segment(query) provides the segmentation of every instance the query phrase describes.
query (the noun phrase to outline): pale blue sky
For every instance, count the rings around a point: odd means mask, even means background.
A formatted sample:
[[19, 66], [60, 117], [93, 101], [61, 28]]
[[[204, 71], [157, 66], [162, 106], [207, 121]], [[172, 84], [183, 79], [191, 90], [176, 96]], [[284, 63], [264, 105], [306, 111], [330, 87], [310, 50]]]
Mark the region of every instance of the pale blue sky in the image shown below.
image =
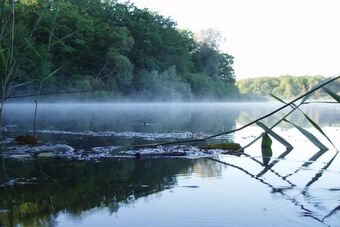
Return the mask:
[[217, 28], [227, 40], [222, 46], [222, 49], [233, 55], [235, 59], [234, 68], [238, 79], [257, 76], [277, 76], [283, 74], [297, 75], [316, 74], [331, 76], [340, 73], [340, 0], [211, 0], [207, 1], [189, 0], [131, 0], [137, 7], [148, 8], [163, 15], [172, 17], [178, 24], [180, 28], [186, 28], [195, 31], [206, 28]]

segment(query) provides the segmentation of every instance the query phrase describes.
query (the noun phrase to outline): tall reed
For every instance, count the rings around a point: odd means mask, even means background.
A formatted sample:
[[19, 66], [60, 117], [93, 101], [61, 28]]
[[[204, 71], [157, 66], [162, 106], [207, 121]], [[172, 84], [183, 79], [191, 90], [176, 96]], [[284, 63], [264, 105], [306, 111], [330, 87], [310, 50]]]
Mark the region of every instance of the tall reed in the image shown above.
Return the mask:
[[[11, 82], [14, 77], [16, 72], [17, 66], [14, 56], [15, 21], [15, 5], [14, 0], [10, 0], [8, 5], [6, 5], [6, 1], [2, 0], [0, 8], [1, 13], [0, 20], [0, 56], [3, 69], [1, 76], [1, 93], [0, 116], [0, 128], [2, 127], [4, 102]], [[6, 32], [8, 26], [9, 28], [9, 33]]]
[[[27, 39], [25, 39], [25, 40], [28, 45], [33, 51], [41, 61], [41, 68], [40, 70], [41, 76], [39, 80], [38, 92], [35, 97], [34, 103], [35, 103], [34, 113], [33, 128], [33, 136], [36, 136], [37, 115], [38, 111], [38, 103], [41, 95], [41, 91], [43, 86], [43, 83], [49, 79], [57, 73], [62, 67], [62, 66], [49, 73], [47, 69], [47, 65], [50, 60], [51, 56], [50, 50], [56, 45], [61, 43], [62, 42], [66, 39], [71, 37], [75, 32], [68, 34], [63, 37], [59, 38], [56, 37], [55, 32], [57, 21], [57, 20], [59, 13], [59, 6], [57, 5], [52, 22], [49, 29], [47, 29], [48, 31], [48, 42], [45, 50], [41, 51], [35, 48], [33, 44]], [[40, 17], [37, 21], [36, 27], [41, 21], [41, 15]], [[53, 92], [55, 93], [49, 93], [52, 94], [58, 94], [58, 92]], [[25, 97], [32, 96], [30, 95], [26, 95]], [[77, 91], [75, 92], [71, 92], [74, 93], [79, 92]], [[85, 91], [80, 91], [83, 92]], [[66, 92], [61, 92], [64, 93]]]

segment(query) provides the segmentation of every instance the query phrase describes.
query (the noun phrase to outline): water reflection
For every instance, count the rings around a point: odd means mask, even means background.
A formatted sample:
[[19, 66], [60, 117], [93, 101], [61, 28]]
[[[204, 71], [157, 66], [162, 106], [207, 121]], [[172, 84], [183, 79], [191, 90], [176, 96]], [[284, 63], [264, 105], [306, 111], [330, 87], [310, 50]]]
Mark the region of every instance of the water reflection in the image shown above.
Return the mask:
[[[304, 113], [314, 120], [317, 124], [323, 127], [336, 127], [340, 126], [340, 109], [334, 104], [330, 105], [314, 104], [312, 105], [301, 106]], [[236, 120], [237, 124], [243, 125], [263, 115], [263, 113], [268, 113], [272, 111], [278, 105], [271, 105], [267, 103], [262, 104], [251, 104], [243, 108], [240, 112]], [[307, 119], [303, 117], [299, 111], [295, 111], [288, 119], [294, 119], [294, 123], [300, 126], [305, 127], [311, 127], [311, 126]], [[276, 121], [285, 115], [290, 109], [288, 108], [279, 112], [275, 115], [271, 117], [264, 119], [262, 122], [269, 126], [273, 125]], [[294, 127], [291, 124], [282, 122], [278, 127], [285, 128], [290, 128]], [[255, 105], [258, 107], [256, 109]]]
[[194, 166], [193, 168], [193, 172], [199, 176], [203, 178], [220, 177], [222, 176], [222, 170], [224, 166], [212, 161], [208, 159], [200, 159], [196, 161]]
[[61, 211], [73, 216], [80, 217], [83, 212], [94, 208], [109, 208], [111, 213], [116, 212], [122, 204], [128, 204], [133, 203], [136, 199], [150, 195], [173, 187], [177, 184], [176, 177], [177, 174], [187, 175], [191, 173], [192, 169], [199, 168], [204, 172], [209, 172], [212, 176], [220, 173], [209, 170], [205, 171], [202, 163], [198, 162], [198, 166], [195, 166], [195, 161], [186, 159], [178, 160], [173, 159], [161, 160], [103, 160], [100, 162], [82, 162], [68, 161], [60, 159], [52, 160], [37, 159], [35, 160], [25, 161], [7, 160], [2, 164], [1, 169], [7, 172], [2, 172], [0, 179], [7, 179], [0, 188], [0, 211], [0, 223], [5, 226], [53, 226], [53, 220]]
[[[277, 202], [277, 199], [287, 201], [298, 210], [294, 222], [299, 217], [307, 217], [323, 225], [339, 223], [339, 185], [338, 181], [340, 164], [337, 151], [318, 151], [313, 155], [315, 148], [308, 145], [303, 138], [296, 136], [292, 130], [286, 130], [285, 138], [296, 148], [283, 150], [273, 146], [273, 157], [264, 165], [262, 161], [260, 147], [255, 145], [240, 157], [220, 155], [214, 158], [188, 159], [144, 159], [140, 160], [114, 159], [102, 159], [98, 162], [72, 161], [64, 159], [47, 159], [35, 158], [25, 161], [2, 158], [0, 181], [0, 224], [6, 226], [57, 226], [56, 219], [63, 213], [80, 220], [90, 211], [108, 209], [110, 213], [118, 213], [124, 206], [136, 204], [139, 198], [149, 199], [153, 194], [158, 196], [157, 200], [162, 200], [162, 192], [176, 188], [181, 177], [197, 180], [181, 186], [191, 189], [201, 190], [196, 181], [210, 179], [212, 185], [222, 181], [227, 182], [219, 199], [224, 199], [223, 195], [231, 192], [227, 190], [232, 185], [239, 189], [250, 188], [247, 193], [256, 195], [257, 191], [251, 191], [255, 181], [268, 189], [273, 197], [270, 201]], [[236, 123], [241, 124], [245, 121], [250, 121], [273, 108], [271, 105], [261, 110], [257, 105], [221, 105], [191, 105], [187, 107], [173, 105], [130, 106], [126, 105], [100, 105], [91, 107], [84, 105], [68, 106], [61, 110], [59, 105], [43, 105], [39, 111], [39, 139], [52, 146], [58, 143], [70, 145], [78, 153], [97, 150], [101, 152], [113, 146], [140, 143], [149, 143], [150, 138], [156, 141], [163, 141], [181, 139], [185, 136], [196, 137], [217, 133], [234, 128]], [[31, 118], [33, 111], [28, 105], [18, 106], [13, 105], [8, 108], [4, 119], [9, 129], [3, 133], [11, 139], [20, 132], [27, 133], [31, 128]], [[340, 122], [338, 109], [305, 109], [321, 126], [332, 126], [333, 137], [338, 147], [336, 126]], [[239, 184], [238, 179], [225, 178], [231, 168], [241, 172], [247, 183]], [[243, 211], [248, 205], [248, 201], [241, 201], [237, 211], [244, 217]], [[297, 117], [295, 123], [303, 126], [306, 122]], [[241, 198], [247, 196], [240, 190], [235, 194]], [[225, 215], [223, 209], [214, 216], [215, 218]], [[13, 145], [13, 141], [8, 141], [6, 151]], [[251, 138], [239, 139], [241, 143], [246, 143]], [[199, 194], [199, 198], [204, 198], [209, 192]], [[208, 200], [207, 207], [217, 206]], [[259, 132], [249, 128], [251, 135]], [[234, 140], [236, 136], [222, 140]], [[177, 201], [171, 201], [175, 207]], [[271, 126], [269, 118], [267, 125]], [[242, 131], [241, 138], [245, 135]], [[191, 207], [195, 213], [195, 207]]]
[[[112, 213], [118, 212], [119, 208], [128, 204], [132, 204], [140, 198], [147, 198], [151, 195], [158, 195], [158, 199], [161, 199], [159, 192], [178, 186], [178, 176], [185, 176], [190, 177], [192, 173], [203, 178], [212, 178], [221, 177], [225, 167], [234, 168], [249, 177], [249, 186], [254, 179], [270, 189], [272, 193], [287, 201], [299, 209], [302, 216], [309, 217], [321, 223], [326, 223], [333, 218], [338, 217], [339, 204], [333, 206], [326, 198], [331, 194], [336, 193], [340, 190], [336, 187], [317, 195], [320, 185], [312, 189], [315, 183], [326, 178], [340, 175], [332, 171], [327, 171], [336, 159], [338, 152], [314, 174], [308, 174], [309, 169], [301, 169], [308, 183], [303, 183], [290, 178], [296, 174], [285, 176], [273, 168], [282, 162], [288, 162], [284, 159], [273, 159], [267, 167], [255, 158], [247, 155], [239, 157], [224, 156], [220, 159], [212, 158], [194, 160], [184, 159], [167, 159], [121, 160], [115, 159], [98, 162], [70, 161], [59, 159], [52, 160], [38, 159], [23, 162], [12, 159], [7, 159], [1, 164], [2, 173], [0, 179], [2, 179], [0, 190], [0, 223], [4, 226], [57, 226], [56, 219], [62, 212], [75, 219], [81, 219], [86, 216], [86, 212], [94, 208], [99, 209], [107, 209]], [[237, 164], [239, 158], [244, 162], [250, 161], [247, 165]], [[183, 187], [198, 188], [194, 183]], [[330, 187], [327, 179], [325, 189]]]
[[[254, 164], [259, 166], [260, 172], [256, 174], [256, 171], [252, 171], [245, 167], [233, 163], [233, 161], [224, 161], [214, 158], [208, 157], [207, 159], [215, 161], [238, 170], [268, 187], [272, 189], [272, 194], [279, 194], [280, 197], [290, 202], [301, 210], [301, 216], [309, 217], [319, 222], [328, 226], [332, 226], [327, 223], [327, 219], [335, 215], [335, 220], [339, 219], [337, 213], [340, 209], [339, 201], [335, 208], [332, 208], [333, 200], [331, 203], [326, 198], [325, 194], [321, 195], [315, 195], [315, 188], [312, 188], [312, 185], [318, 182], [324, 174], [329, 175], [325, 177], [329, 177], [332, 175], [339, 175], [339, 172], [329, 172], [328, 169], [335, 160], [339, 152], [337, 151], [329, 156], [330, 159], [326, 162], [319, 169], [315, 169], [316, 174], [312, 175], [308, 173], [310, 169], [303, 168], [312, 164], [322, 155], [315, 155], [309, 160], [305, 162], [292, 173], [285, 175], [278, 172], [274, 169], [274, 166], [281, 162], [287, 162], [284, 158], [294, 149], [290, 148], [285, 151], [277, 158], [273, 160], [267, 165], [259, 161], [255, 158], [248, 154], [242, 154], [246, 157]], [[302, 184], [299, 181], [295, 182], [296, 179], [289, 180], [301, 171], [304, 179], [308, 183]], [[323, 185], [325, 191], [329, 187], [328, 183], [332, 180], [324, 179], [327, 183]], [[280, 181], [275, 181], [274, 178], [267, 173], [269, 172], [273, 173]], [[285, 183], [289, 186], [276, 186], [284, 183]], [[309, 161], [313, 158], [313, 162]], [[271, 183], [272, 180], [275, 183]]]

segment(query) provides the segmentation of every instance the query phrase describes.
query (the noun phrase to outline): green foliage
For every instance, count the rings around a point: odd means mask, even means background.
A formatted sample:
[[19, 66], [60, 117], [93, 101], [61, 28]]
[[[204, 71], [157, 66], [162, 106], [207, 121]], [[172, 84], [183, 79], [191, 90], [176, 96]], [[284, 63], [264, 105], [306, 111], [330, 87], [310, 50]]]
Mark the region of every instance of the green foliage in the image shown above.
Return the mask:
[[[40, 80], [62, 66], [53, 78], [41, 88], [42, 92], [60, 90], [65, 91], [80, 88], [91, 88], [92, 93], [91, 97], [98, 95], [110, 97], [115, 94], [118, 96], [131, 97], [137, 93], [153, 99], [159, 97], [163, 100], [170, 100], [170, 97], [191, 100], [198, 92], [191, 92], [192, 88], [200, 90], [194, 82], [197, 74], [206, 77], [215, 77], [204, 84], [206, 87], [201, 90], [208, 90], [205, 94], [213, 93], [213, 97], [226, 100], [236, 91], [235, 84], [235, 76], [232, 68], [233, 58], [229, 54], [219, 51], [213, 39], [206, 43], [196, 41], [192, 32], [178, 29], [175, 22], [171, 18], [167, 18], [146, 9], [140, 9], [129, 3], [120, 3], [116, 1], [58, 0], [53, 1], [33, 0], [15, 2], [15, 23], [14, 58], [18, 63], [16, 82], [23, 83], [37, 81], [25, 87], [17, 87], [11, 91], [16, 95], [24, 95], [38, 89]], [[2, 26], [0, 44], [0, 55], [2, 65], [0, 73], [4, 74], [7, 69], [8, 56], [7, 51], [11, 42], [11, 31], [9, 26]], [[10, 7], [7, 3], [4, 7], [5, 12], [9, 13]], [[211, 85], [206, 86], [207, 83], [216, 84], [217, 88]], [[158, 96], [156, 92], [164, 93]], [[217, 77], [226, 83], [220, 82]]]
[[220, 54], [219, 67], [219, 77], [227, 82], [234, 84], [236, 79], [232, 65], [234, 63], [233, 58], [234, 57], [226, 53], [222, 53]]
[[263, 163], [264, 166], [268, 166], [269, 163], [273, 154], [271, 149], [272, 141], [270, 137], [267, 133], [264, 133], [262, 137], [261, 148], [262, 153]]
[[272, 141], [270, 137], [267, 133], [264, 133], [263, 137], [262, 135], [262, 140], [261, 145], [262, 147], [266, 146], [267, 147], [271, 147], [272, 143]]
[[[63, 212], [69, 215], [80, 216], [85, 212], [94, 208], [108, 208], [110, 213], [115, 213], [125, 204], [129, 204], [133, 203], [140, 198], [159, 192], [177, 185], [175, 174], [182, 173], [186, 173], [194, 167], [195, 161], [191, 160], [161, 159], [156, 162], [152, 160], [141, 160], [137, 162], [134, 160], [103, 160], [100, 162], [75, 162], [70, 165], [69, 161], [61, 160], [35, 159], [24, 162], [20, 162], [13, 160], [6, 160], [6, 167], [9, 173], [8, 177], [12, 179], [24, 176], [27, 179], [36, 179], [36, 183], [21, 185], [15, 185], [11, 186], [15, 193], [11, 193], [4, 187], [0, 187], [0, 209], [11, 212], [0, 212], [0, 220], [1, 226], [28, 226], [32, 227], [51, 226], [55, 225], [57, 214]], [[2, 170], [0, 174], [0, 179], [5, 179]], [[139, 185], [146, 185], [149, 187], [142, 187]], [[12, 207], [8, 207], [11, 200]], [[3, 168], [2, 163], [0, 163], [1, 170]], [[132, 194], [135, 200], [131, 200]]]
[[[290, 106], [294, 109], [298, 109], [312, 126], [317, 130], [325, 137], [326, 137], [329, 142], [336, 148], [332, 141], [330, 139], [321, 128], [317, 123], [301, 110], [298, 105], [293, 104]], [[285, 104], [287, 104], [286, 102], [272, 94], [271, 95], [272, 97]], [[307, 99], [302, 99], [304, 100], [300, 102], [303, 104]], [[328, 90], [327, 88], [326, 91]], [[323, 89], [325, 89], [324, 87]]]
[[199, 99], [209, 99], [222, 100], [226, 97], [228, 97], [232, 98], [237, 97], [238, 93], [238, 91], [236, 87], [235, 87], [233, 83], [230, 83], [223, 80], [218, 77], [212, 77], [205, 75], [207, 74], [200, 73], [198, 74], [194, 74], [189, 78], [189, 82], [191, 86], [192, 92], [194, 96], [195, 97]]
[[[303, 94], [314, 87], [317, 84], [327, 79], [327, 78], [320, 76], [303, 76], [299, 77], [287, 76], [283, 76], [279, 77], [267, 77], [251, 78], [237, 81], [237, 85], [239, 89], [242, 94], [246, 94], [253, 97], [268, 97], [272, 94], [278, 97], [285, 99], [289, 99], [294, 98]], [[340, 92], [340, 81], [335, 81], [327, 87], [334, 89], [335, 93]], [[328, 95], [320, 90], [313, 94], [313, 98], [328, 98]]]
[[[290, 149], [294, 147], [287, 141], [272, 130], [266, 126], [266, 125], [259, 121], [255, 123], [264, 130], [265, 130], [266, 133], [270, 135], [283, 145], [288, 149]], [[262, 145], [264, 145], [264, 139], [262, 142]], [[271, 146], [271, 144], [267, 144], [270, 146]], [[267, 141], [269, 141], [268, 139]]]
[[326, 93], [333, 98], [336, 102], [340, 103], [340, 96], [336, 94], [330, 90], [326, 88], [323, 88]]
[[220, 58], [218, 52], [217, 52], [212, 48], [206, 45], [203, 45], [198, 48], [193, 56], [193, 61], [198, 71], [204, 73], [209, 76], [217, 76], [219, 72], [219, 62]]
[[156, 100], [169, 101], [173, 100], [177, 101], [184, 100], [190, 100], [192, 95], [190, 85], [186, 83], [178, 76], [176, 72], [175, 67], [171, 67], [171, 68], [161, 73], [155, 71], [147, 72], [141, 77], [140, 82], [138, 96], [144, 99], [149, 100]]
[[309, 141], [310, 141], [321, 150], [324, 151], [329, 149], [323, 144], [311, 133], [305, 129], [295, 124], [290, 121], [284, 119], [285, 121], [290, 123], [300, 131], [305, 137], [309, 139]]

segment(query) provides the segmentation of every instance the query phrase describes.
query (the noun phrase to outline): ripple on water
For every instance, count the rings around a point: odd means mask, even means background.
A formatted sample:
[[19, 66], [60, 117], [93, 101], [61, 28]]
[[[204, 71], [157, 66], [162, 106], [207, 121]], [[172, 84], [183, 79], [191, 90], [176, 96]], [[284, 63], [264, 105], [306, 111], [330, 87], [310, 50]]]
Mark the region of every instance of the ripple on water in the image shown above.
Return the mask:
[[174, 146], [158, 146], [154, 148], [129, 149], [123, 150], [115, 153], [115, 151], [121, 148], [116, 146], [106, 147], [96, 147], [92, 149], [95, 153], [103, 154], [104, 153], [112, 153], [110, 154], [116, 153], [113, 157], [134, 157], [138, 154], [145, 158], [160, 157], [177, 157], [194, 158], [209, 157], [214, 156], [224, 151], [217, 149], [207, 151], [194, 146], [176, 145]]
[[[322, 218], [318, 213], [311, 210], [309, 208], [303, 201], [298, 200], [293, 197], [283, 194], [279, 194], [277, 199], [267, 200], [268, 204], [263, 204], [263, 210], [262, 215], [258, 215], [259, 221], [258, 219], [259, 223], [262, 223], [262, 226], [324, 226], [321, 220]], [[249, 222], [247, 226], [253, 226]]]
[[0, 188], [3, 187], [7, 186], [20, 185], [34, 184], [38, 183], [38, 179], [36, 177], [28, 178], [20, 177], [18, 178], [12, 178], [8, 180], [0, 180]]
[[[207, 137], [211, 135], [212, 134], [202, 133], [203, 132], [195, 133], [186, 131], [182, 132], [161, 133], [147, 132], [138, 132], [128, 131], [124, 132], [110, 131], [84, 131], [76, 132], [72, 131], [52, 130], [37, 130], [38, 133], [46, 134], [67, 135], [79, 135], [83, 136], [102, 137], [118, 137], [135, 138], [139, 138], [150, 141], [160, 139], [197, 139]], [[218, 137], [215, 138], [220, 139], [229, 139], [233, 137], [233, 135], [222, 135]]]
[[30, 159], [37, 156], [42, 158], [53, 157], [80, 160], [97, 160], [103, 158], [175, 158], [198, 158], [215, 156], [225, 151], [219, 149], [205, 150], [198, 147], [181, 145], [167, 146], [159, 146], [152, 148], [131, 149], [118, 146], [107, 146], [95, 147], [90, 150], [78, 149], [76, 150], [72, 147], [66, 144], [52, 144], [48, 145], [33, 146], [29, 145], [15, 145], [7, 147], [5, 152], [1, 153], [5, 158], [26, 159]]
[[200, 138], [207, 136], [207, 134], [199, 133], [185, 132], [163, 133], [141, 132], [126, 132], [106, 131], [98, 132], [90, 131], [86, 131], [76, 132], [70, 131], [50, 130], [37, 130], [37, 132], [47, 134], [52, 134], [73, 135], [91, 136], [96, 137], [116, 137], [137, 138], [141, 138], [146, 140], [167, 139], [173, 138], [178, 139]]

